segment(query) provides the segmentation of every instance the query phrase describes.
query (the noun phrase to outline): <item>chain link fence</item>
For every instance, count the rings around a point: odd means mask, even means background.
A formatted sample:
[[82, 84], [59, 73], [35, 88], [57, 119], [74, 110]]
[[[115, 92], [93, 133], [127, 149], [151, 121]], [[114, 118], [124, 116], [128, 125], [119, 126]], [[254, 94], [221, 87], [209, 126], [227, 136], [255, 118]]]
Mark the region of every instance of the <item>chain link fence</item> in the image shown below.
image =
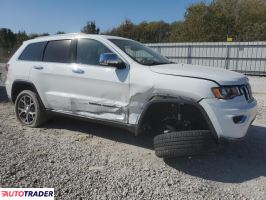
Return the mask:
[[230, 43], [222, 42], [215, 42], [213, 43], [168, 43], [146, 44], [151, 48], [157, 51], [161, 54], [169, 58], [172, 62], [209, 66], [227, 69], [247, 74], [254, 75], [266, 75], [266, 42], [234, 42]]

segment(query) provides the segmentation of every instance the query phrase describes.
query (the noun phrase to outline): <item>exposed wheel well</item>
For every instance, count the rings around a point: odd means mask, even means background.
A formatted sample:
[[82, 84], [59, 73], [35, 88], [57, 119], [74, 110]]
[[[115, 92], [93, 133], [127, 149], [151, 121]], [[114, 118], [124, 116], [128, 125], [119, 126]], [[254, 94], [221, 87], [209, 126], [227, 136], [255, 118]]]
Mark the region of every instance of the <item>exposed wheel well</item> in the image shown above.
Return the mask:
[[139, 129], [137, 134], [143, 133], [150, 134], [154, 135], [161, 134], [168, 129], [171, 131], [199, 130], [210, 130], [211, 128], [209, 123], [203, 113], [199, 107], [193, 104], [188, 103], [172, 102], [157, 102], [151, 104], [145, 111], [144, 116], [141, 117], [140, 125], [139, 123], [138, 128]]

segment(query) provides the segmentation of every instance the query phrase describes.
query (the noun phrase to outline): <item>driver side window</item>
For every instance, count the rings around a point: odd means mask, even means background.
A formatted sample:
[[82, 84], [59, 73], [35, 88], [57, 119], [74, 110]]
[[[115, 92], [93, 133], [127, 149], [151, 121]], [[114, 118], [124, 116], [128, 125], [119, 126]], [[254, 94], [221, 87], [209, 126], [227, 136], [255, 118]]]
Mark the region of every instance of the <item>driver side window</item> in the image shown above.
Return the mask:
[[100, 65], [99, 61], [101, 53], [112, 53], [112, 51], [110, 50], [100, 42], [92, 39], [88, 39], [84, 38], [82, 39], [78, 39], [77, 46], [77, 63], [92, 65]]

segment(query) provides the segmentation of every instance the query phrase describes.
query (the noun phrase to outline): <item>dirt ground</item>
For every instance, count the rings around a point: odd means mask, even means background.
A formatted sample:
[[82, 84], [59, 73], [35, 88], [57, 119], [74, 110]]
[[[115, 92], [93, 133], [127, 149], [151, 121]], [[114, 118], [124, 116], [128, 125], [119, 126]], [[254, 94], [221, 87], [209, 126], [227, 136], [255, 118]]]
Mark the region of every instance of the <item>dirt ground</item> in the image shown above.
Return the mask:
[[164, 160], [156, 157], [152, 149], [152, 139], [144, 137], [136, 137], [122, 130], [114, 128], [62, 117], [55, 118], [41, 128], [33, 129], [21, 126], [15, 118], [14, 107], [7, 99], [4, 86], [0, 84], [0, 187], [55, 187], [56, 199], [170, 199], [266, 199], [266, 85], [266, 78], [251, 77], [254, 95], [258, 101], [259, 111], [257, 118], [251, 127], [245, 140], [224, 146], [220, 151], [206, 155], [179, 159]]

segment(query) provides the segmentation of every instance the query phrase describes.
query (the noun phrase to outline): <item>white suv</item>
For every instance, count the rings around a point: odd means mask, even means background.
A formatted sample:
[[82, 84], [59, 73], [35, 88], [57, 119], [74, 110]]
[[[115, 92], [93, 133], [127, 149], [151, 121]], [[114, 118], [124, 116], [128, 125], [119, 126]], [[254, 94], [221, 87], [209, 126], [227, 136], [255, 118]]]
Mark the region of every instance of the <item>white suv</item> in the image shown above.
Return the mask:
[[256, 115], [256, 101], [252, 96], [248, 78], [241, 74], [216, 68], [173, 63], [147, 47], [135, 41], [118, 37], [99, 35], [73, 34], [65, 34], [38, 38], [24, 42], [7, 64], [8, 71], [6, 83], [6, 89], [9, 97], [15, 104], [17, 118], [23, 125], [34, 127], [41, 125], [47, 118], [47, 112], [66, 114], [72, 116], [85, 118], [104, 123], [126, 128], [136, 134], [151, 134], [154, 138], [154, 146], [157, 157], [165, 157], [180, 156], [203, 152], [211, 148], [224, 138], [229, 139], [237, 139], [245, 136], [249, 127]]

